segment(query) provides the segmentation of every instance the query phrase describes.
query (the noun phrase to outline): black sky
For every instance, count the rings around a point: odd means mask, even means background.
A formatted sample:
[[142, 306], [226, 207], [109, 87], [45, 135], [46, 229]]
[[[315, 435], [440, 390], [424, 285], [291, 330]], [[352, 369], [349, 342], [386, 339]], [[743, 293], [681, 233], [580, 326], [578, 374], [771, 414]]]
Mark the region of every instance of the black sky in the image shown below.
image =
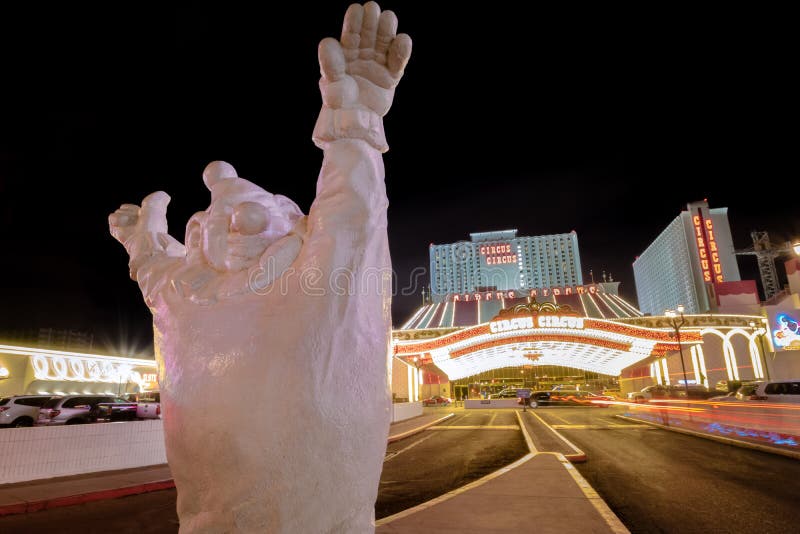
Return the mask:
[[[690, 201], [707, 198], [712, 207], [727, 206], [736, 247], [748, 247], [750, 230], [767, 229], [776, 243], [800, 237], [800, 217], [796, 216], [795, 98], [789, 96], [788, 38], [753, 13], [612, 10], [608, 5], [585, 12], [573, 7], [558, 11], [509, 2], [473, 8], [464, 3], [392, 2], [381, 6], [397, 12], [401, 31], [411, 34], [415, 49], [385, 124], [391, 149], [386, 155], [390, 245], [398, 283], [403, 287], [415, 267], [428, 267], [428, 244], [467, 240], [469, 232], [517, 228], [522, 236], [577, 231], [585, 277], [606, 270], [622, 283], [622, 294], [636, 301], [631, 262]], [[5, 18], [6, 85], [15, 91], [3, 108], [0, 141], [0, 332], [44, 326], [94, 331], [97, 340], [115, 347], [125, 343], [148, 344], [150, 318], [135, 284], [127, 278], [125, 251], [107, 234], [107, 214], [124, 202], [138, 202], [148, 193], [162, 188], [173, 197], [169, 215], [171, 233], [181, 239], [187, 217], [209, 203], [200, 175], [206, 163], [219, 158], [231, 162], [243, 177], [296, 200], [305, 212], [311, 203], [322, 154], [309, 139], [320, 104], [316, 44], [324, 36], [338, 36], [347, 1], [268, 6], [272, 16], [259, 15], [263, 7], [218, 6], [170, 11], [104, 10], [29, 12]], [[394, 298], [394, 323], [403, 322], [421, 300], [419, 293]], [[743, 277], [755, 277], [754, 261], [740, 260]]]

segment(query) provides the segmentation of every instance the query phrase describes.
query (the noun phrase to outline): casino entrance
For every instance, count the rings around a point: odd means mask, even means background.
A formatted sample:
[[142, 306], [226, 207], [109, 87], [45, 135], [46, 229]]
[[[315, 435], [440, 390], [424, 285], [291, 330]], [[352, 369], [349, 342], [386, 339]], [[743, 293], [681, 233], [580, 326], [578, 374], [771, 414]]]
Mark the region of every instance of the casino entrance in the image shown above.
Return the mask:
[[535, 391], [540, 390], [551, 390], [556, 388], [584, 390], [598, 392], [619, 390], [619, 382], [618, 377], [593, 372], [575, 368], [553, 365], [527, 365], [522, 367], [506, 367], [491, 370], [478, 374], [451, 381], [451, 386], [454, 398], [458, 400], [487, 398], [509, 388], [529, 388]]

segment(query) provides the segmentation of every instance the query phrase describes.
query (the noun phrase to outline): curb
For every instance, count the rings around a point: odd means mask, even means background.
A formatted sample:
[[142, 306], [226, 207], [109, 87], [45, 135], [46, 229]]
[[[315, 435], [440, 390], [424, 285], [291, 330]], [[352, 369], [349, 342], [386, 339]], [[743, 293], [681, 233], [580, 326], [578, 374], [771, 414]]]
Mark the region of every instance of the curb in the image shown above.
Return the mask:
[[746, 448], [768, 453], [785, 456], [795, 459], [800, 459], [800, 451], [792, 451], [755, 443], [748, 442], [711, 434], [675, 427], [665, 425], [620, 414], [614, 416], [624, 420], [645, 424], [666, 430], [702, 438], [741, 448]]
[[0, 505], [0, 516], [27, 513], [61, 507], [81, 504], [100, 500], [104, 500], [173, 488], [176, 487], [172, 479], [159, 481], [118, 488], [102, 490], [75, 495], [57, 497], [49, 499], [4, 505]]
[[450, 414], [423, 425], [402, 433], [392, 436], [388, 437], [387, 443], [392, 443], [400, 440], [415, 434], [423, 431], [429, 427], [437, 424], [450, 418], [455, 416], [455, 413], [450, 413]]
[[[530, 413], [535, 417], [552, 432], [575, 452], [570, 454], [562, 454], [566, 459], [573, 463], [582, 463], [587, 461], [587, 454], [571, 442], [564, 436], [556, 430], [538, 415], [532, 412]], [[522, 421], [520, 421], [521, 425]]]

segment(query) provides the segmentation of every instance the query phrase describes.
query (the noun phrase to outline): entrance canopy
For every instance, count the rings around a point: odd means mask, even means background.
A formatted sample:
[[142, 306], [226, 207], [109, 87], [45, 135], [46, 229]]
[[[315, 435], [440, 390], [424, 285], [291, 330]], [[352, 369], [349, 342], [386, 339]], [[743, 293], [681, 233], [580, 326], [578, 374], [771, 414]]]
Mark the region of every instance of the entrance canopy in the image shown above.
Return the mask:
[[[433, 329], [425, 331], [433, 338], [405, 340], [394, 339], [394, 355], [412, 364], [436, 364], [452, 381], [498, 368], [532, 365], [555, 365], [575, 368], [607, 375], [619, 375], [623, 369], [648, 358], [664, 356], [668, 351], [676, 351], [679, 347], [671, 331], [585, 317], [578, 317], [573, 314], [541, 313], [499, 315], [489, 322], [454, 331], [450, 329]], [[681, 345], [686, 346], [703, 342], [698, 331], [681, 332]]]

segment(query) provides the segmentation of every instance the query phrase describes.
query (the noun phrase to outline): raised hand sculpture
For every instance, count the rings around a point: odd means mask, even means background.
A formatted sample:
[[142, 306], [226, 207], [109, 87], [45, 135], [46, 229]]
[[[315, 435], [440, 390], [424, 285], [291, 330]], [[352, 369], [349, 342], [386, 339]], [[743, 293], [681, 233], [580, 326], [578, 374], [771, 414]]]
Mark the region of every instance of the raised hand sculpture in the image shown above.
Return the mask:
[[131, 277], [137, 281], [152, 312], [168, 458], [178, 491], [178, 511], [182, 532], [373, 532], [374, 508], [390, 419], [388, 373], [391, 281], [382, 154], [387, 148], [382, 122], [412, 50], [408, 35], [396, 35], [397, 18], [373, 2], [347, 9], [341, 40], [324, 39], [319, 46], [323, 106], [312, 138], [325, 153], [315, 198], [307, 218], [289, 198], [271, 194], [237, 175], [232, 166], [222, 162], [210, 163], [202, 176], [212, 195], [209, 208], [194, 215], [186, 226], [185, 246], [167, 234], [166, 207], [170, 199], [163, 191], [149, 195], [140, 206], [124, 205], [109, 217], [111, 233], [129, 252]]

